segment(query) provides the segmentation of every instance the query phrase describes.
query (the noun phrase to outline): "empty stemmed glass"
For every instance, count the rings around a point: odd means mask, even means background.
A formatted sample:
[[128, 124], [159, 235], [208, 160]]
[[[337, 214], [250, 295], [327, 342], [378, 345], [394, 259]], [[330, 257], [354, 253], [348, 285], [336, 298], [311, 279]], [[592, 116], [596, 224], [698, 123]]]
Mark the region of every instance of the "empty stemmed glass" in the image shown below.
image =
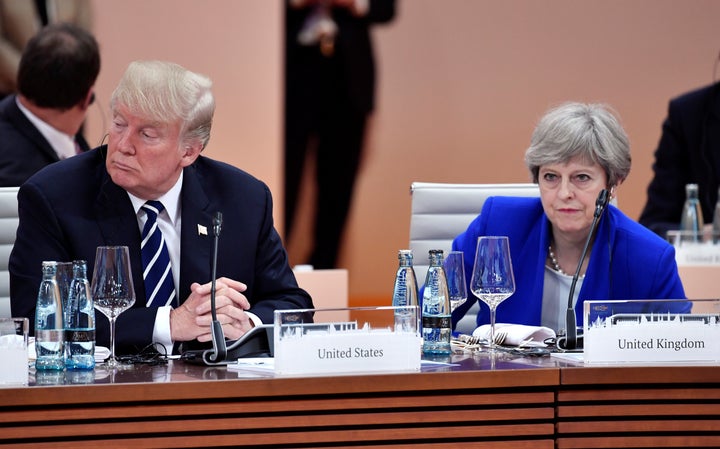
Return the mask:
[[110, 337], [111, 353], [106, 363], [109, 368], [116, 368], [122, 365], [115, 357], [115, 324], [117, 317], [135, 303], [135, 294], [130, 264], [128, 246], [102, 246], [97, 248], [91, 287], [95, 308], [102, 312], [110, 320]]
[[464, 253], [461, 251], [450, 251], [444, 261], [444, 268], [447, 281], [451, 312], [464, 303], [465, 303], [468, 297], [464, 263]]
[[515, 292], [515, 283], [510, 253], [509, 240], [507, 236], [483, 236], [478, 238], [475, 259], [470, 287], [474, 295], [487, 304], [490, 310], [490, 319], [491, 329], [489, 341], [490, 350], [495, 350], [495, 327], [496, 309], [499, 304]]

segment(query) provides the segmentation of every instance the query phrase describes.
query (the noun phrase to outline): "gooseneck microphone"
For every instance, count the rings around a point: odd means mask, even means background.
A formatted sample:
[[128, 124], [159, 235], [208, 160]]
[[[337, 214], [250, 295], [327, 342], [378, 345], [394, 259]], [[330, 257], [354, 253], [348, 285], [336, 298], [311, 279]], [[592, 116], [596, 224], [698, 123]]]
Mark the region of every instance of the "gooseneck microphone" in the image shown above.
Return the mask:
[[596, 231], [598, 222], [609, 201], [609, 191], [603, 188], [600, 192], [596, 200], [594, 215], [590, 231], [587, 238], [570, 287], [566, 315], [566, 335], [562, 349], [567, 350], [574, 350], [578, 347], [577, 328], [577, 319], [573, 305], [573, 300], [575, 288], [588, 250]]
[[212, 354], [207, 355], [209, 361], [213, 363], [217, 363], [225, 360], [227, 353], [225, 339], [221, 324], [218, 320], [215, 300], [216, 292], [217, 264], [217, 259], [219, 242], [219, 238], [222, 226], [222, 212], [216, 212], [213, 222], [213, 232], [214, 238], [213, 255], [211, 269], [211, 294], [212, 338], [213, 350]]
[[216, 212], [213, 222], [214, 245], [211, 268], [211, 316], [212, 320], [211, 333], [213, 349], [200, 349], [184, 351], [181, 357], [183, 361], [196, 364], [203, 364], [209, 366], [225, 365], [235, 362], [238, 358], [247, 357], [272, 357], [274, 353], [273, 324], [263, 324], [255, 326], [235, 341], [226, 341], [222, 327], [217, 318], [217, 311], [215, 302], [217, 271], [217, 261], [219, 238], [222, 226], [222, 216], [221, 212]]

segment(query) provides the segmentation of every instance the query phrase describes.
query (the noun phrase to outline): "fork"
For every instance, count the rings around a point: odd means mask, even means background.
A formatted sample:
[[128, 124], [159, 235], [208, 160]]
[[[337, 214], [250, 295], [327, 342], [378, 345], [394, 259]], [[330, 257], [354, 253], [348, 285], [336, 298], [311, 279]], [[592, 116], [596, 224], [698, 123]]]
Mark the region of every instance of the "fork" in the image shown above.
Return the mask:
[[494, 336], [493, 340], [496, 345], [502, 345], [506, 339], [508, 335], [507, 331], [497, 331]]

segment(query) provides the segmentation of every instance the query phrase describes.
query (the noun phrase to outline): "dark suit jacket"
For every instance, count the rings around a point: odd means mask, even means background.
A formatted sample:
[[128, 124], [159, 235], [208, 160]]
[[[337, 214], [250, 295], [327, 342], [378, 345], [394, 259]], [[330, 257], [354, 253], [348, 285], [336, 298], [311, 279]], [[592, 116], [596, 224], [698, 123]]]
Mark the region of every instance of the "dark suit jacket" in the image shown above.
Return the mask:
[[[339, 29], [335, 42], [334, 61], [338, 71], [332, 74], [331, 82], [338, 82], [337, 91], [347, 94], [351, 103], [360, 113], [368, 113], [374, 108], [375, 74], [375, 66], [369, 28], [374, 23], [383, 23], [391, 21], [395, 14], [395, 0], [370, 0], [367, 16], [360, 19], [354, 16], [345, 8], [332, 8], [332, 17]], [[318, 91], [322, 91], [325, 87], [317, 84], [329, 81], [322, 76], [320, 64], [325, 64], [324, 58], [319, 56], [317, 47], [305, 47], [298, 43], [297, 36], [307, 17], [312, 11], [312, 7], [297, 9], [286, 7], [286, 89], [287, 101], [298, 108], [311, 107], [317, 101]]]
[[664, 237], [668, 229], [678, 229], [685, 199], [685, 185], [689, 183], [699, 184], [699, 194], [705, 223], [712, 223], [715, 204], [718, 198], [718, 186], [720, 171], [720, 82], [682, 95], [670, 101], [668, 115], [662, 126], [662, 135], [655, 154], [655, 161], [653, 165], [654, 177], [648, 187], [647, 193], [648, 199], [638, 221]]
[[[39, 170], [49, 164], [59, 161], [57, 154], [49, 143], [21, 111], [16, 103], [16, 96], [12, 95], [0, 101], [0, 186], [18, 186]], [[88, 145], [82, 135], [78, 133], [76, 140], [83, 152], [89, 150]]]
[[[70, 261], [84, 258], [88, 263], [88, 278], [92, 278], [96, 247], [103, 245], [124, 245], [129, 246], [135, 292], [137, 297], [134, 307], [121, 315], [116, 323], [116, 352], [135, 352], [151, 342], [156, 309], [146, 308], [140, 249], [141, 235], [129, 197], [124, 190], [112, 182], [105, 168], [105, 146], [46, 167], [20, 187], [18, 196], [20, 221], [15, 245], [9, 259], [12, 315], [34, 319], [36, 298], [41, 276], [40, 269], [42, 260]], [[312, 308], [312, 302], [308, 294], [298, 287], [280, 238], [273, 225], [271, 193], [265, 184], [243, 171], [226, 164], [200, 156], [194, 164], [185, 169], [181, 195], [182, 216], [180, 278], [179, 298], [182, 302], [189, 296], [191, 282], [205, 283], [211, 281], [212, 221], [215, 211], [223, 212], [223, 228], [220, 240], [217, 269], [218, 277], [226, 276], [247, 284], [246, 296], [251, 304], [251, 311], [265, 323], [272, 323], [274, 309]], [[97, 341], [101, 346], [109, 343], [109, 321], [97, 312]], [[199, 232], [198, 225], [207, 228], [207, 236]]]

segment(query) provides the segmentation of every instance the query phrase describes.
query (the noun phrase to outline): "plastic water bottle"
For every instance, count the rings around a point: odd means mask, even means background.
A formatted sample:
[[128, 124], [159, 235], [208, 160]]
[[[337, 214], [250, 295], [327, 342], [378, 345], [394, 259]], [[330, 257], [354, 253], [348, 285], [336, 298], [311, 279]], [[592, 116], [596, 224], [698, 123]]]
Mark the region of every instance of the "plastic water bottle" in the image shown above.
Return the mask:
[[713, 240], [714, 243], [720, 243], [720, 187], [718, 193], [718, 199], [715, 206], [714, 215], [712, 224]]
[[[413, 255], [411, 250], [404, 249], [398, 251], [399, 266], [396, 273], [393, 294], [392, 306], [396, 307], [403, 306], [418, 306], [418, 289], [416, 277], [413, 266]], [[417, 313], [410, 310], [400, 310], [395, 312], [395, 330], [405, 332], [417, 332], [418, 328], [418, 317]]]
[[40, 286], [37, 299], [35, 322], [35, 338], [36, 360], [35, 365], [37, 370], [64, 370], [64, 339], [63, 310], [60, 290], [56, 278], [57, 266], [56, 262], [45, 261], [41, 264], [43, 277]]
[[75, 260], [73, 264], [73, 276], [70, 285], [65, 309], [65, 360], [66, 368], [70, 370], [86, 370], [93, 369], [95, 365], [94, 353], [95, 349], [95, 311], [87, 275], [87, 266], [85, 260]]
[[681, 224], [680, 229], [682, 232], [681, 240], [688, 241], [702, 241], [703, 218], [699, 199], [698, 184], [686, 184], [686, 200], [684, 204], [681, 220]]
[[451, 313], [446, 275], [443, 266], [443, 250], [429, 250], [430, 263], [426, 278], [423, 297], [422, 314], [423, 353], [428, 355], [437, 354], [451, 354], [450, 342], [451, 336]]

